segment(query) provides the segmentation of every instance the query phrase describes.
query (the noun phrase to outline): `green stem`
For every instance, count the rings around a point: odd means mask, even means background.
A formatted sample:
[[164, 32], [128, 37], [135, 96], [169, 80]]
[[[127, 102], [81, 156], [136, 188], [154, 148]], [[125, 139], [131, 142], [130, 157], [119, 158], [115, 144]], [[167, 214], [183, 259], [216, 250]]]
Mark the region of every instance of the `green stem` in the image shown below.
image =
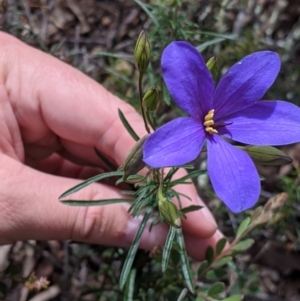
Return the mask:
[[142, 101], [143, 96], [142, 93], [142, 83], [143, 75], [141, 72], [139, 75], [138, 85], [139, 95], [140, 105], [142, 116], [144, 121], [144, 125], [147, 132], [150, 133], [150, 130], [148, 126], [145, 112]]
[[150, 112], [146, 111], [146, 114], [147, 120], [153, 130], [155, 131], [155, 127], [152, 121], [150, 114]]

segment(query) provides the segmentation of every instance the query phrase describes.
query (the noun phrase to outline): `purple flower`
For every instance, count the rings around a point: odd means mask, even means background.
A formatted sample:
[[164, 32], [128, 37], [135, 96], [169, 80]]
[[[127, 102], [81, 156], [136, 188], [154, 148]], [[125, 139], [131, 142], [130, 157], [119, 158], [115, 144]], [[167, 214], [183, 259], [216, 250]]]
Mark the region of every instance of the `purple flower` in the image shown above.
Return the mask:
[[213, 186], [216, 193], [233, 212], [239, 212], [253, 206], [260, 196], [260, 180], [254, 164], [247, 153], [233, 146], [220, 136], [226, 137], [242, 143], [254, 145], [281, 145], [293, 143], [300, 141], [300, 109], [293, 104], [279, 100], [275, 101], [259, 101], [274, 81], [280, 69], [280, 59], [276, 53], [269, 51], [257, 52], [247, 56], [230, 68], [222, 78], [215, 89], [212, 77], [202, 57], [195, 48], [186, 42], [172, 42], [164, 51], [162, 57], [162, 71], [165, 82], [170, 93], [174, 100], [189, 116], [178, 118], [161, 127], [150, 136], [144, 146], [144, 162], [154, 168], [182, 165], [192, 161], [198, 156], [205, 141], [207, 145], [208, 161], [208, 172]]

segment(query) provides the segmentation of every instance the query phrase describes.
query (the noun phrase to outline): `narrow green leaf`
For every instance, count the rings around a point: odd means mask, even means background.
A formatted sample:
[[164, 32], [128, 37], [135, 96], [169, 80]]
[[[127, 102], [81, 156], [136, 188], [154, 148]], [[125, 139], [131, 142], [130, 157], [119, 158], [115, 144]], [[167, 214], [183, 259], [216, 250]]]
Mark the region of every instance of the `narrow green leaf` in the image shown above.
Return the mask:
[[197, 297], [195, 301], [206, 301], [201, 297]]
[[110, 172], [97, 175], [88, 179], [81, 183], [71, 188], [65, 192], [60, 196], [59, 195], [59, 199], [63, 198], [71, 194], [76, 192], [89, 185], [95, 182], [102, 180], [106, 178], [119, 176], [123, 176], [123, 172], [119, 171], [113, 171], [115, 172]]
[[168, 264], [170, 253], [171, 251], [174, 238], [176, 232], [174, 227], [170, 226], [169, 229], [168, 235], [166, 239], [165, 245], [163, 250], [162, 259], [162, 272], [164, 273], [166, 271]]
[[200, 175], [201, 175], [207, 171], [201, 170], [196, 170], [198, 171], [193, 171], [187, 174], [187, 175], [173, 181], [168, 184], [168, 187], [172, 187], [176, 185], [185, 183], [186, 180], [196, 177]]
[[120, 59], [125, 60], [131, 63], [134, 63], [134, 61], [131, 55], [130, 57], [130, 54], [120, 53], [122, 54], [106, 52], [102, 51], [97, 51], [93, 53], [93, 55], [98, 56], [102, 56], [103, 58], [103, 56], [107, 57], [116, 58]]
[[216, 269], [208, 271], [206, 275], [206, 279], [210, 280], [214, 280], [224, 277], [227, 273], [227, 271], [221, 268], [220, 269]]
[[184, 297], [185, 297], [188, 291], [186, 288], [184, 288], [181, 293], [177, 300], [178, 301], [183, 301]]
[[140, 139], [138, 135], [135, 132], [127, 120], [123, 113], [119, 108], [118, 111], [119, 117], [123, 125], [134, 140], [137, 141]]
[[236, 34], [225, 34], [208, 31], [203, 30], [199, 30], [201, 31], [198, 31], [200, 35], [201, 34], [215, 37], [220, 37], [226, 39], [235, 41], [238, 40], [238, 35]]
[[226, 238], [224, 238], [220, 239], [217, 243], [216, 248], [216, 254], [219, 255], [221, 254], [227, 242]]
[[214, 283], [209, 289], [207, 293], [208, 296], [213, 297], [220, 294], [221, 293], [225, 290], [225, 286], [224, 283], [220, 282], [216, 282], [218, 283]]
[[132, 0], [135, 2], [141, 7], [149, 17], [156, 26], [159, 26], [159, 23], [155, 17], [148, 8], [147, 5], [142, 2], [138, 0]]
[[136, 274], [136, 269], [132, 269], [129, 276], [127, 281], [126, 283], [124, 295], [124, 301], [133, 301], [134, 291], [135, 280]]
[[180, 255], [184, 280], [187, 286], [191, 293], [194, 293], [195, 290], [193, 281], [192, 276], [191, 269], [190, 271], [189, 261], [187, 256], [186, 251], [184, 240], [181, 228], [177, 228], [176, 231], [177, 241], [180, 248]]
[[198, 278], [200, 278], [209, 265], [208, 262], [209, 261], [204, 260], [206, 261], [203, 261], [199, 267], [197, 272]]
[[132, 244], [128, 252], [128, 254], [124, 263], [120, 278], [120, 289], [124, 289], [123, 288], [127, 280], [129, 274], [136, 254], [142, 234], [145, 228], [147, 222], [150, 216], [153, 209], [152, 207], [148, 207], [146, 211], [142, 221], [137, 232], [135, 236]]
[[245, 230], [247, 229], [251, 222], [251, 218], [249, 217], [247, 217], [247, 218], [243, 220], [238, 229], [237, 232], [236, 236], [237, 238], [244, 234]]
[[183, 208], [180, 210], [181, 213], [186, 214], [193, 211], [199, 210], [203, 208], [203, 206], [195, 205], [190, 205], [190, 206]]
[[224, 257], [217, 261], [212, 265], [213, 268], [217, 268], [222, 266], [226, 264], [233, 259], [232, 258], [231, 256], [227, 256], [225, 257]]
[[153, 195], [153, 190], [149, 190], [147, 194], [142, 197], [139, 197], [142, 195], [139, 195], [135, 201], [134, 200], [133, 206], [131, 215], [134, 217], [140, 214], [139, 211], [143, 208], [149, 205], [154, 203], [155, 195]]
[[131, 199], [123, 199], [119, 198], [121, 199], [112, 199], [94, 200], [89, 201], [85, 200], [62, 200], [61, 203], [71, 206], [101, 206], [111, 204], [121, 203], [125, 202], [127, 203], [131, 203], [135, 200]]
[[249, 238], [247, 239], [246, 239], [242, 241], [241, 241], [232, 247], [232, 250], [237, 251], [245, 251], [253, 245], [254, 241], [253, 239]]
[[121, 190], [120, 193], [124, 195], [135, 195], [136, 191], [130, 190]]
[[116, 166], [107, 158], [96, 148], [94, 148], [94, 150], [96, 154], [102, 162], [104, 162], [107, 166], [108, 167], [113, 171], [117, 170], [117, 166]]
[[171, 180], [173, 176], [179, 169], [180, 168], [172, 167], [169, 171], [167, 175], [166, 175], [164, 179], [165, 183]]
[[212, 45], [220, 43], [224, 41], [226, 39], [222, 38], [216, 38], [214, 39], [210, 39], [212, 40], [207, 41], [196, 47], [199, 52], [203, 52], [206, 48]]
[[209, 246], [206, 251], [205, 259], [207, 260], [209, 264], [211, 264], [214, 257], [214, 249], [210, 246]]
[[242, 295], [234, 295], [232, 296], [231, 296], [223, 300], [224, 301], [242, 301], [244, 296]]

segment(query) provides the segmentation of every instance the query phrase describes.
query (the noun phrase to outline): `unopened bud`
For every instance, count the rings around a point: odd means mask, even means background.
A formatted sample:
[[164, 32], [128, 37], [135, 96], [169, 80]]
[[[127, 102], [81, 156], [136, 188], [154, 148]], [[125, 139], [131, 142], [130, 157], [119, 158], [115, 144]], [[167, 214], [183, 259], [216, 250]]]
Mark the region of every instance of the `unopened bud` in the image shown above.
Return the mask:
[[216, 57], [212, 57], [207, 61], [206, 65], [209, 70], [214, 78], [216, 78], [218, 74], [218, 61]]
[[150, 56], [151, 52], [150, 45], [148, 38], [147, 33], [144, 29], [140, 34], [139, 36], [136, 44], [134, 53], [135, 65], [139, 72], [143, 74], [146, 70], [149, 64], [150, 60]]
[[247, 152], [254, 161], [255, 163], [263, 165], [274, 165], [272, 166], [283, 165], [288, 164], [292, 162], [292, 159], [279, 149], [269, 146], [253, 146], [249, 145], [244, 147], [239, 147], [242, 149]]
[[165, 222], [166, 222], [171, 226], [176, 227], [174, 228], [179, 228], [181, 227], [181, 223], [180, 216], [178, 210], [174, 204], [166, 199], [162, 194], [163, 193], [159, 190], [157, 197], [158, 197], [158, 203], [159, 211]]
[[124, 168], [123, 166], [124, 174], [124, 179], [125, 179], [129, 176], [135, 174], [145, 167], [146, 165], [143, 160], [143, 145], [149, 135], [145, 135], [140, 139], [130, 151], [125, 161]]
[[144, 106], [147, 111], [155, 111], [158, 105], [159, 101], [159, 94], [158, 90], [154, 87], [150, 87], [152, 88], [148, 89], [144, 96], [142, 100]]

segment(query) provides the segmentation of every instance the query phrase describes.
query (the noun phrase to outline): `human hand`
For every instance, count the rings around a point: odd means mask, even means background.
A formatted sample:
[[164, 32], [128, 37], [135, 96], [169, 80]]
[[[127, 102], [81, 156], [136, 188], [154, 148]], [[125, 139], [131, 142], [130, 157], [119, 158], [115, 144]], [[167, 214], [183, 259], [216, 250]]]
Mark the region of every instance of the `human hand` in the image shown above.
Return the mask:
[[[130, 245], [140, 222], [138, 218], [132, 219], [127, 212], [128, 204], [119, 204], [96, 207], [70, 207], [62, 204], [57, 200], [60, 194], [85, 179], [103, 171], [100, 160], [93, 151], [95, 147], [118, 166], [122, 165], [134, 142], [124, 128], [118, 117], [117, 109], [120, 108], [140, 136], [145, 134], [142, 120], [132, 107], [111, 94], [100, 85], [77, 70], [44, 53], [30, 47], [4, 33], [0, 33], [0, 177], [1, 184], [0, 209], [0, 245], [28, 239], [42, 240], [57, 239], [69, 239], [85, 242], [126, 247]], [[211, 214], [206, 207], [199, 211], [188, 214], [188, 220], [182, 220], [188, 254], [197, 259], [203, 258], [207, 245], [213, 245], [222, 237]], [[96, 183], [74, 194], [74, 198], [91, 200], [123, 197], [118, 189], [108, 185]], [[167, 232], [167, 225], [162, 224], [153, 228], [151, 232], [145, 231], [139, 247], [150, 250], [156, 245], [163, 245]], [[197, 197], [196, 189], [190, 185], [183, 185], [177, 189], [191, 197], [193, 204], [204, 205]], [[184, 206], [192, 205], [190, 201], [182, 200]]]

